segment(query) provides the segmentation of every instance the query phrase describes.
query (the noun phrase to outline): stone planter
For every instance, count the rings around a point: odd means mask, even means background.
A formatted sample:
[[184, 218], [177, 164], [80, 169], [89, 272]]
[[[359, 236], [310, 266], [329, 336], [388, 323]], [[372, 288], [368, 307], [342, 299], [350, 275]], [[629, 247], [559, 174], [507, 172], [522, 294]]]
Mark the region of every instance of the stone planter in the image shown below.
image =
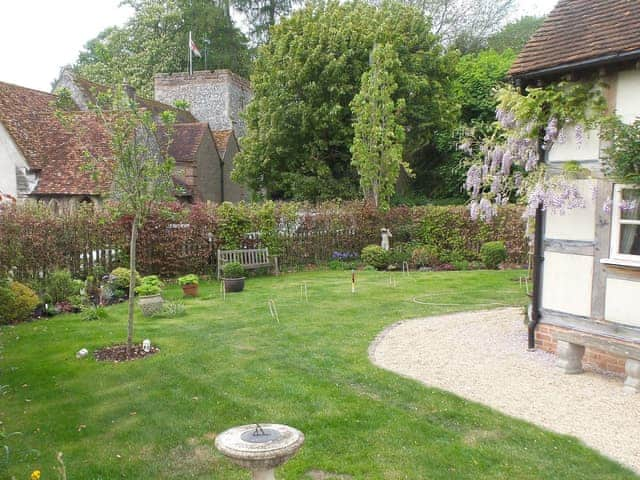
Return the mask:
[[150, 316], [158, 313], [162, 311], [164, 301], [160, 294], [155, 295], [141, 296], [138, 299], [138, 303], [141, 309], [144, 316]]
[[197, 297], [198, 295], [198, 289], [199, 285], [197, 284], [187, 284], [182, 286], [183, 293], [185, 297]]
[[245, 277], [238, 278], [223, 278], [224, 286], [226, 292], [229, 293], [235, 292], [239, 292], [243, 291], [244, 287]]

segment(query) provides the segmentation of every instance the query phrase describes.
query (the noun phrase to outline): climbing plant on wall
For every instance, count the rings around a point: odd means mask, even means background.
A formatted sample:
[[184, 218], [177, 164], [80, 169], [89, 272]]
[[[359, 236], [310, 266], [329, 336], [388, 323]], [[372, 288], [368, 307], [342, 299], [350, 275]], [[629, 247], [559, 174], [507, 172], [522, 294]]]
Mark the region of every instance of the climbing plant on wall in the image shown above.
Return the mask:
[[602, 92], [604, 86], [596, 82], [569, 82], [563, 81], [543, 87], [528, 87], [523, 93], [511, 86], [502, 87], [496, 94], [498, 102], [495, 121], [490, 135], [477, 137], [472, 130], [459, 147], [469, 156], [469, 166], [465, 187], [471, 198], [469, 206], [472, 217], [489, 221], [496, 215], [498, 207], [505, 204], [514, 196], [524, 198], [528, 205], [527, 212], [533, 216], [538, 205], [542, 204], [543, 208], [562, 212], [566, 210], [584, 206], [584, 202], [574, 183], [567, 178], [571, 174], [550, 177], [539, 162], [540, 150], [548, 150], [556, 143], [564, 143], [569, 129], [573, 127], [575, 140], [579, 144], [583, 142], [587, 131], [599, 126], [606, 110], [606, 101]]

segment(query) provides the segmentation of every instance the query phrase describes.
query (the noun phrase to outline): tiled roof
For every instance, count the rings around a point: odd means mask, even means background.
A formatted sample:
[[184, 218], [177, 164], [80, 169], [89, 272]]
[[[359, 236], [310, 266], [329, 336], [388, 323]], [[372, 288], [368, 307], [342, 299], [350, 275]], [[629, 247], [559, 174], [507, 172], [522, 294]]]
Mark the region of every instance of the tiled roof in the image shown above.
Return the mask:
[[221, 130], [217, 131], [211, 131], [217, 148], [221, 158], [223, 158], [228, 147], [228, 143], [233, 134], [233, 130]]
[[511, 68], [509, 74], [516, 77], [551, 68], [588, 60], [594, 60], [614, 55], [623, 55], [638, 51], [640, 58], [640, 0], [560, 0], [539, 29], [532, 37], [521, 52]]
[[[140, 107], [145, 108], [151, 111], [155, 114], [160, 114], [164, 111], [170, 110], [176, 114], [176, 122], [181, 123], [192, 123], [197, 121], [190, 112], [150, 99], [145, 98], [137, 95], [135, 99]], [[102, 92], [106, 92], [110, 91], [110, 87], [92, 82], [74, 74], [74, 83], [81, 89], [88, 101], [93, 104], [97, 103], [97, 96]]]
[[205, 134], [208, 132], [208, 123], [186, 123], [184, 124], [175, 124], [173, 127], [173, 138], [168, 150], [169, 155], [179, 162], [190, 162], [195, 161], [195, 156], [201, 144]]
[[[78, 112], [73, 114], [73, 120], [64, 126], [55, 114], [55, 108], [52, 103], [55, 99], [54, 95], [0, 82], [0, 121], [23, 154], [30, 167], [40, 171], [38, 184], [34, 194], [53, 195], [61, 194], [72, 195], [90, 195], [102, 193], [110, 183], [110, 140], [106, 130], [92, 113]], [[95, 175], [87, 169], [86, 152], [102, 160], [97, 162], [99, 175]]]

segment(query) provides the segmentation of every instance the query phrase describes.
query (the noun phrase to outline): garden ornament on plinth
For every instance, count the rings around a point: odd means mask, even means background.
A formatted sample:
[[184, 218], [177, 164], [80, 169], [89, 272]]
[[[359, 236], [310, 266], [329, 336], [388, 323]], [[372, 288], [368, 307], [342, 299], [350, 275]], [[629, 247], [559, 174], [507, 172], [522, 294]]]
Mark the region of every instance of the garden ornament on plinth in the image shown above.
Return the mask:
[[143, 350], [144, 352], [149, 353], [151, 350], [151, 343], [149, 339], [145, 339], [142, 344]]
[[390, 239], [392, 236], [392, 234], [390, 230], [386, 228], [382, 228], [381, 231], [381, 246], [383, 249], [388, 251], [390, 248]]

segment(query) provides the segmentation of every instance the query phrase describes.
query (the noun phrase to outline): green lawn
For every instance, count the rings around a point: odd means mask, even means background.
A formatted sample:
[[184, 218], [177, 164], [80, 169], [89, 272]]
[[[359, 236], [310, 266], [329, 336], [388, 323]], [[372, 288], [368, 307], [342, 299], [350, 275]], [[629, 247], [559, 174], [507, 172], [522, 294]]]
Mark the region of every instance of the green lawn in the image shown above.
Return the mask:
[[[0, 478], [26, 479], [34, 468], [42, 469], [42, 480], [55, 479], [55, 452], [63, 451], [69, 480], [128, 479], [247, 479], [249, 474], [233, 466], [212, 447], [215, 434], [235, 425], [258, 421], [284, 423], [300, 428], [307, 437], [301, 452], [277, 473], [281, 479], [303, 479], [310, 469], [346, 474], [358, 479], [486, 479], [635, 478], [633, 474], [569, 437], [556, 435], [475, 404], [374, 367], [367, 358], [367, 347], [383, 328], [402, 319], [476, 308], [482, 304], [509, 303], [522, 306], [526, 299], [517, 280], [522, 272], [464, 272], [396, 274], [397, 287], [390, 287], [389, 273], [359, 272], [357, 294], [350, 294], [350, 272], [333, 271], [248, 279], [245, 292], [220, 298], [218, 283], [201, 283], [201, 298], [186, 301], [187, 315], [176, 319], [137, 319], [136, 339], [149, 337], [162, 351], [144, 360], [118, 364], [98, 363], [92, 359], [76, 360], [74, 354], [82, 346], [92, 350], [126, 338], [125, 305], [109, 308], [109, 320], [88, 323], [73, 315], [0, 329], [0, 340], [4, 349], [0, 375], [4, 395], [0, 395], [0, 418], [5, 433], [23, 432], [0, 441], [10, 447], [9, 463], [0, 465]], [[269, 299], [276, 300], [280, 323], [271, 318], [267, 305]], [[308, 304], [300, 295], [300, 285], [308, 282]], [[418, 295], [422, 301], [449, 305], [420, 305], [411, 300]], [[180, 297], [177, 287], [168, 290], [166, 297]]]

